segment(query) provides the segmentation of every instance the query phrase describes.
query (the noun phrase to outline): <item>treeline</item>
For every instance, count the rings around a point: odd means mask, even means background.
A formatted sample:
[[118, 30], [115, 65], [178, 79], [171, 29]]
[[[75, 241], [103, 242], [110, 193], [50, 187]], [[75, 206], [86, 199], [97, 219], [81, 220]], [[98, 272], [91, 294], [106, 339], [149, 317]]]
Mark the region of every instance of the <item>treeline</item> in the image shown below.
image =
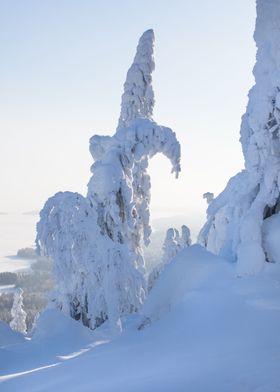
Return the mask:
[[16, 273], [8, 272], [3, 272], [1, 273], [0, 274], [0, 285], [16, 285], [18, 280], [17, 279], [17, 275]]
[[[53, 286], [52, 269], [52, 264], [50, 260], [46, 258], [39, 257], [37, 261], [32, 264], [31, 268], [28, 272], [16, 273], [5, 272], [0, 274], [0, 285], [14, 285], [23, 289], [23, 307], [27, 315], [26, 321], [27, 331], [31, 329], [34, 323], [36, 316], [46, 307], [48, 300], [48, 294], [51, 290]], [[12, 293], [6, 293], [0, 294], [0, 319], [9, 324], [11, 320], [11, 310], [13, 303], [14, 294]]]

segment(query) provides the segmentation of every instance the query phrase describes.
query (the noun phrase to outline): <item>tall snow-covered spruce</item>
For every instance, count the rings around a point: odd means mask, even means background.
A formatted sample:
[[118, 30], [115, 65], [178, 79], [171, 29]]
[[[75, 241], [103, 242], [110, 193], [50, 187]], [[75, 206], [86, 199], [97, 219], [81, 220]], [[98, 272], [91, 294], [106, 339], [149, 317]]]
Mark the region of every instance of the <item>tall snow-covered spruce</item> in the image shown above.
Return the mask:
[[39, 250], [53, 259], [56, 288], [53, 294], [53, 303], [63, 311], [91, 328], [95, 328], [108, 319], [113, 329], [121, 330], [121, 316], [137, 311], [141, 307], [147, 291], [143, 246], [148, 244], [151, 231], [149, 222], [150, 178], [147, 172], [148, 160], [158, 153], [162, 153], [171, 161], [172, 171], [178, 176], [180, 169], [180, 145], [173, 130], [156, 124], [152, 119], [154, 97], [151, 74], [154, 69], [153, 49], [154, 41], [154, 34], [152, 30], [147, 30], [140, 39], [134, 61], [128, 72], [122, 97], [121, 113], [116, 133], [112, 136], [93, 136], [90, 140], [90, 149], [94, 162], [91, 168], [92, 176], [88, 185], [88, 193], [86, 197], [73, 192], [60, 192], [48, 200], [40, 214], [40, 220], [37, 226], [37, 245]]
[[246, 112], [242, 119], [241, 130], [241, 141], [245, 162], [245, 169], [230, 179], [224, 191], [210, 203], [207, 212], [208, 219], [199, 236], [199, 241], [211, 251], [225, 256], [237, 261], [238, 273], [255, 273], [262, 269], [266, 259], [270, 261], [263, 232], [263, 222], [267, 221], [265, 227], [269, 227], [268, 221], [272, 215], [278, 214], [280, 207], [280, 86], [280, 0], [257, 0], [257, 17], [254, 37], [257, 47], [257, 53], [256, 64], [254, 68], [255, 86], [250, 90], [248, 104]]

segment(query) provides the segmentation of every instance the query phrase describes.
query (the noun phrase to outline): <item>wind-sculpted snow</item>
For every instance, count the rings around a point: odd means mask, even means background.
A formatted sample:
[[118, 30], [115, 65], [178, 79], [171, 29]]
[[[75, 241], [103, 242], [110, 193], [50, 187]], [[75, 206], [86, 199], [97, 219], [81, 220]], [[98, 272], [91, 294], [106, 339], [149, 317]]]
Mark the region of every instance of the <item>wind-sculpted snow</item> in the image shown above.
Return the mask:
[[71, 192], [58, 193], [47, 201], [44, 208], [41, 212], [37, 230], [37, 247], [54, 260], [54, 270], [56, 281], [56, 289], [52, 295], [52, 301], [56, 306], [91, 328], [95, 328], [108, 319], [113, 329], [121, 330], [121, 316], [139, 310], [146, 296], [145, 264], [143, 254], [143, 244], [148, 245], [151, 232], [149, 207], [151, 182], [147, 171], [149, 159], [160, 152], [171, 161], [172, 171], [177, 177], [180, 171], [180, 145], [171, 129], [156, 124], [151, 118], [154, 102], [154, 96], [151, 83], [151, 74], [154, 69], [153, 54], [154, 33], [149, 29], [140, 39], [134, 62], [128, 72], [123, 94], [120, 121], [114, 136], [93, 136], [90, 140], [90, 149], [94, 162], [91, 168], [92, 176], [88, 185], [87, 197]]
[[280, 264], [266, 263], [263, 273], [253, 279], [249, 277], [237, 278], [232, 263], [212, 254], [200, 246], [194, 245], [180, 252], [167, 267], [155, 283], [140, 314], [127, 316], [121, 337], [113, 337], [105, 324], [93, 332], [56, 310], [47, 310], [40, 317], [34, 334], [30, 339], [17, 342], [13, 333], [0, 323], [0, 339], [6, 347], [0, 349], [0, 392], [66, 391], [122, 392], [206, 392], [278, 392], [280, 380], [280, 363], [279, 359], [280, 345], [279, 335], [280, 313], [279, 295]]
[[262, 225], [264, 220], [279, 210], [280, 178], [280, 142], [279, 138], [280, 120], [280, 6], [279, 0], [257, 0], [257, 19], [254, 37], [257, 45], [257, 60], [254, 69], [255, 85], [249, 93], [249, 99], [246, 112], [242, 119], [241, 130], [241, 142], [245, 160], [245, 169], [230, 180], [225, 189], [209, 206], [207, 211], [208, 219], [199, 236], [199, 242], [214, 252], [238, 261], [238, 273], [254, 273], [262, 269], [266, 258], [266, 250], [263, 245]]
[[0, 321], [0, 349], [8, 345], [19, 344], [17, 343], [22, 343], [26, 340], [23, 334], [19, 332], [14, 331], [8, 324], [1, 320]]
[[163, 317], [163, 315], [171, 310], [175, 306], [183, 300], [185, 296], [202, 285], [203, 281], [212, 277], [216, 274], [229, 274], [228, 268], [230, 264], [223, 259], [212, 254], [199, 245], [185, 246], [180, 252], [175, 253], [171, 262], [166, 264], [157, 280], [156, 280], [142, 309], [142, 319], [139, 328], [142, 329], [148, 324]]

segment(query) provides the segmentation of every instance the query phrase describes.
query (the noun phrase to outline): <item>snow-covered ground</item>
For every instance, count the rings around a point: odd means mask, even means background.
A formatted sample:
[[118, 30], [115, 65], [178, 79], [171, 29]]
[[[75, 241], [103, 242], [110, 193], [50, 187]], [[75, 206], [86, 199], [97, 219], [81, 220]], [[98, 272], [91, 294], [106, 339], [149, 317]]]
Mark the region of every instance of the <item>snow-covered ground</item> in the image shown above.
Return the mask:
[[[267, 263], [264, 270], [258, 276], [236, 277], [236, 265], [214, 255], [195, 245], [181, 252], [161, 275], [149, 296], [141, 316], [128, 318], [121, 336], [111, 338], [105, 326], [93, 332], [55, 310], [49, 310], [41, 316], [36, 332], [32, 340], [6, 346], [0, 349], [1, 391], [66, 391], [163, 392], [167, 391], [216, 392], [278, 392], [280, 388], [280, 340], [279, 336], [280, 314], [280, 264]], [[13, 332], [10, 331], [9, 341], [13, 343]], [[144, 329], [138, 330], [139, 325], [144, 325]]]
[[16, 256], [19, 249], [29, 247], [34, 247], [34, 241], [36, 233], [36, 223], [38, 220], [38, 215], [11, 213], [0, 215], [0, 272], [12, 272], [21, 271], [29, 269], [31, 264], [34, 260], [23, 259]]

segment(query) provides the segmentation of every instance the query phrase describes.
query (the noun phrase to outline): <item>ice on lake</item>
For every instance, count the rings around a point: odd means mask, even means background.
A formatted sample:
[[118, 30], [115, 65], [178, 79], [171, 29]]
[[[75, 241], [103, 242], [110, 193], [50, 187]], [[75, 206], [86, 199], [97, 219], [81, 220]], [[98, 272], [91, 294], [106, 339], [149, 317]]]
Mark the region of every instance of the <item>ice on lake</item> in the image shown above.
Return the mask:
[[38, 220], [38, 215], [14, 213], [8, 214], [0, 214], [0, 272], [8, 272], [23, 271], [29, 269], [34, 260], [25, 259], [16, 257], [18, 249], [29, 247], [35, 247], [34, 243], [36, 230], [36, 224]]

